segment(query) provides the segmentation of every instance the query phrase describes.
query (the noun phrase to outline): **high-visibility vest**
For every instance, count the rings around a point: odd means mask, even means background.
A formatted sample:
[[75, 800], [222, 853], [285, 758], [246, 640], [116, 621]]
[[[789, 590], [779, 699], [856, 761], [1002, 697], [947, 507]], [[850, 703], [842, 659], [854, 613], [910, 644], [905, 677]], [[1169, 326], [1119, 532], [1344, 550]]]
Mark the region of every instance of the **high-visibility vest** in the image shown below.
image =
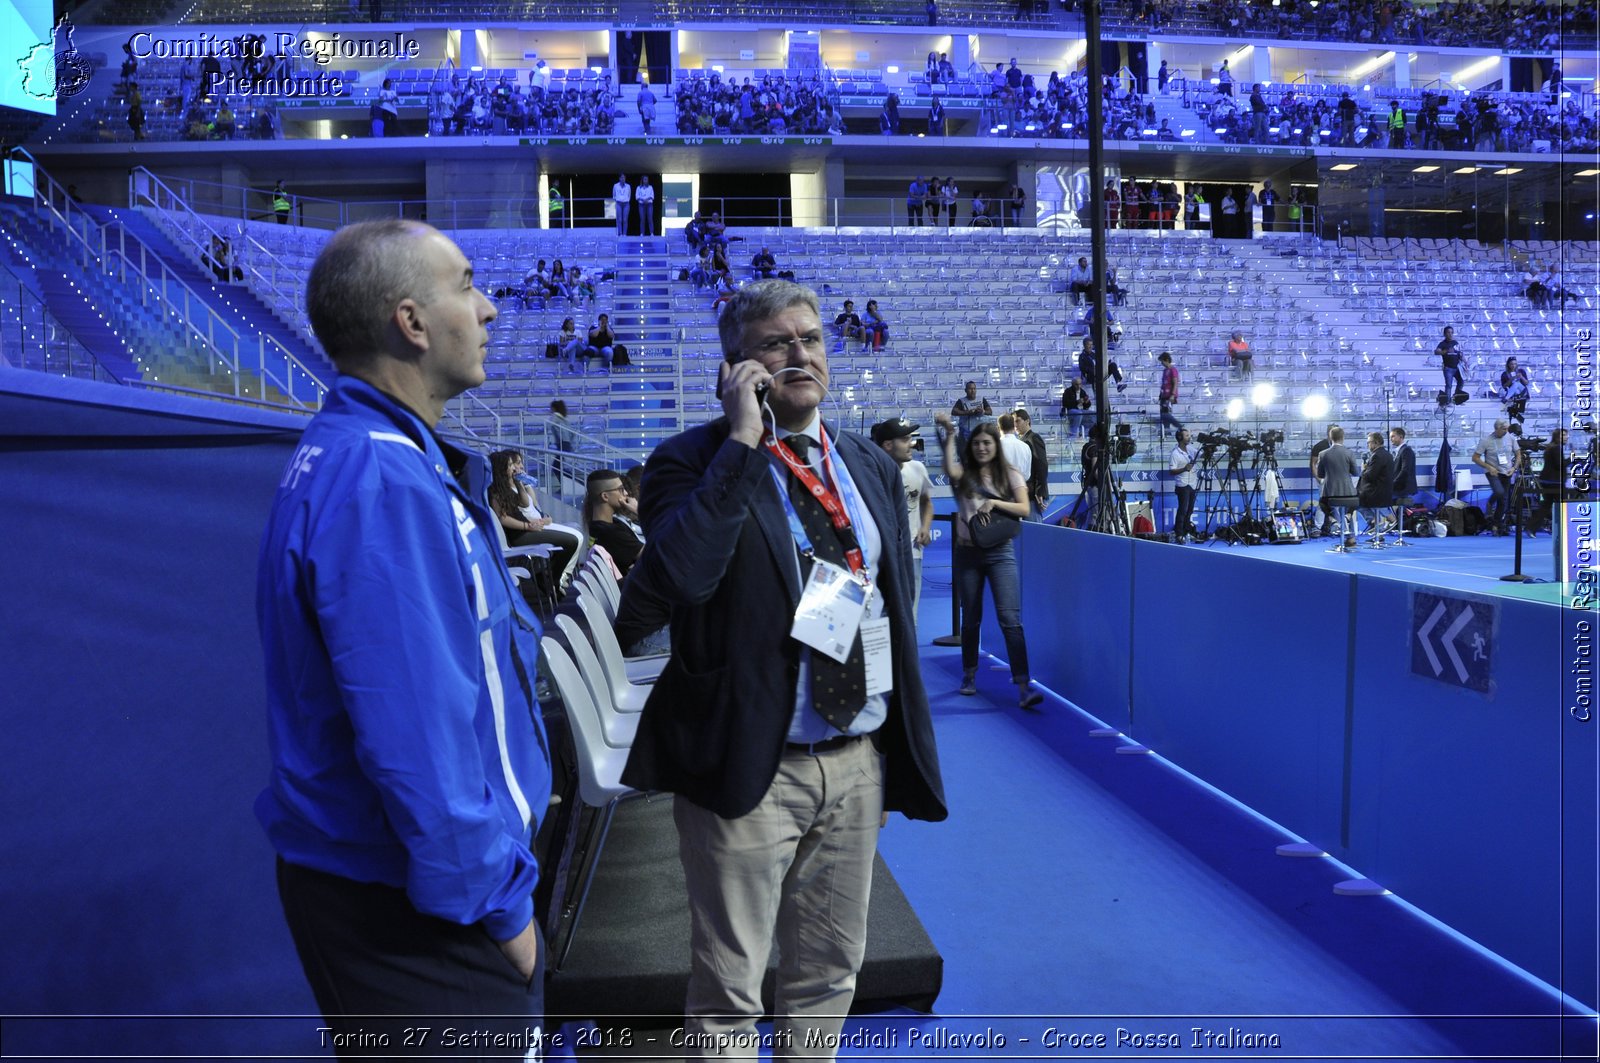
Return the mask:
[[274, 211], [281, 213], [288, 213], [292, 210], [292, 205], [290, 200], [284, 192], [274, 191], [273, 206]]
[[549, 211], [553, 213], [564, 211], [564, 200], [558, 190], [551, 188], [549, 196]]
[[1404, 130], [1406, 122], [1405, 114], [1402, 109], [1396, 109], [1389, 114], [1388, 127], [1391, 130]]

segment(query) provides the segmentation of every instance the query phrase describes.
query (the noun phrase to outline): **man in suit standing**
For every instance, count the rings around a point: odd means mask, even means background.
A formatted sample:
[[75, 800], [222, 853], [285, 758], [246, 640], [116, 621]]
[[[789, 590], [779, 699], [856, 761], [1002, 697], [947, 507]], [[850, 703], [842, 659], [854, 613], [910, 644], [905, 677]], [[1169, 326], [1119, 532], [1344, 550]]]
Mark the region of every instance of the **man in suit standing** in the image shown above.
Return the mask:
[[[780, 951], [774, 1013], [775, 1056], [798, 1052], [812, 1030], [826, 1040], [841, 1031], [862, 962], [876, 838], [884, 811], [901, 811], [911, 818], [943, 820], [946, 810], [929, 711], [919, 672], [912, 607], [911, 540], [897, 467], [887, 454], [860, 437], [825, 427], [817, 410], [828, 389], [827, 342], [814, 292], [790, 282], [768, 279], [736, 292], [718, 324], [725, 360], [718, 377], [723, 416], [660, 445], [646, 464], [642, 518], [656, 563], [672, 574], [672, 655], [647, 702], [622, 781], [636, 788], [671, 792], [690, 906], [692, 963], [686, 1010], [689, 1056], [757, 1056], [762, 982], [774, 934]], [[847, 645], [813, 633], [811, 604], [825, 589], [842, 587], [869, 593], [838, 594], [834, 619], [861, 625]]]
[[1381, 549], [1384, 545], [1381, 519], [1393, 504], [1394, 463], [1392, 457], [1383, 447], [1383, 435], [1375, 431], [1368, 434], [1368, 456], [1358, 484], [1357, 491], [1363, 516], [1367, 523], [1370, 543]]
[[1419, 492], [1416, 477], [1416, 460], [1414, 450], [1407, 441], [1407, 433], [1403, 427], [1394, 426], [1389, 433], [1394, 469], [1393, 493], [1396, 510], [1397, 545], [1407, 545], [1404, 538], [1406, 511], [1412, 499]]

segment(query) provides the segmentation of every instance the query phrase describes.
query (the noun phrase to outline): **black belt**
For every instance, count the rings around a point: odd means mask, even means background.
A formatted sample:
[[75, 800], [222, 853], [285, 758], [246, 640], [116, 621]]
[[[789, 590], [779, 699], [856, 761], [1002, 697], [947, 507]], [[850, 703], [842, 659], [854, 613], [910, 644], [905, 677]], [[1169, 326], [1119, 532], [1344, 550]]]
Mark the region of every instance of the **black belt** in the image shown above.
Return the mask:
[[839, 749], [868, 737], [867, 735], [841, 735], [811, 743], [805, 743], [787, 742], [785, 748], [787, 752], [798, 753], [810, 756], [816, 756]]

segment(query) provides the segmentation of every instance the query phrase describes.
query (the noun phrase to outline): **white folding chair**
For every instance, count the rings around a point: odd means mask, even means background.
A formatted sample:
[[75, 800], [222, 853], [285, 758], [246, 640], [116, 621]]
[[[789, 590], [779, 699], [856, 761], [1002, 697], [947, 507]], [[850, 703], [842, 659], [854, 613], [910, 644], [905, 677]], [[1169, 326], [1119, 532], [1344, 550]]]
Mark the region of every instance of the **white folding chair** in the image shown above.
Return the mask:
[[609, 573], [598, 573], [591, 571], [582, 572], [574, 584], [576, 596], [588, 595], [600, 603], [608, 623], [614, 625], [616, 617], [616, 610], [605, 591], [605, 584], [615, 582]]
[[547, 669], [566, 710], [566, 716], [572, 737], [579, 782], [579, 797], [583, 804], [595, 810], [585, 841], [575, 887], [567, 897], [558, 927], [553, 928], [550, 970], [558, 971], [569, 953], [617, 805], [624, 800], [643, 795], [619, 781], [629, 752], [606, 745], [599, 711], [572, 657], [556, 638], [546, 635], [541, 642]]
[[594, 700], [600, 716], [606, 743], [615, 748], [630, 748], [636, 733], [643, 699], [636, 708], [625, 708], [617, 704], [607, 676], [600, 662], [584, 624], [570, 614], [558, 613], [555, 619], [556, 627], [566, 639], [568, 648]]
[[[614, 629], [606, 619], [601, 605], [591, 594], [579, 593], [578, 605], [619, 706], [632, 703], [636, 696], [641, 707], [648, 690], [642, 689], [657, 680], [666, 664], [669, 655], [657, 655], [629, 660], [624, 657]], [[629, 692], [627, 688], [638, 688], [636, 694]]]

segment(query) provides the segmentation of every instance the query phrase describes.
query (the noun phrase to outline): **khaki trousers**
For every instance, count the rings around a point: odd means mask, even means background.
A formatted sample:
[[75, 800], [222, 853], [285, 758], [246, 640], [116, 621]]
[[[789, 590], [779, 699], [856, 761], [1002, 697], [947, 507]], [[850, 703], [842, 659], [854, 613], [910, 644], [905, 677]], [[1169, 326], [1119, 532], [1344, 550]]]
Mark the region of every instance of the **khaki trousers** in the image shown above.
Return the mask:
[[757, 1058], [756, 1024], [762, 1016], [761, 987], [775, 934], [779, 950], [772, 1056], [833, 1059], [864, 956], [873, 862], [883, 806], [883, 761], [868, 737], [816, 754], [788, 748], [772, 785], [755, 810], [729, 821], [679, 796], [674, 806], [691, 915], [691, 971], [686, 1007], [687, 1058]]

